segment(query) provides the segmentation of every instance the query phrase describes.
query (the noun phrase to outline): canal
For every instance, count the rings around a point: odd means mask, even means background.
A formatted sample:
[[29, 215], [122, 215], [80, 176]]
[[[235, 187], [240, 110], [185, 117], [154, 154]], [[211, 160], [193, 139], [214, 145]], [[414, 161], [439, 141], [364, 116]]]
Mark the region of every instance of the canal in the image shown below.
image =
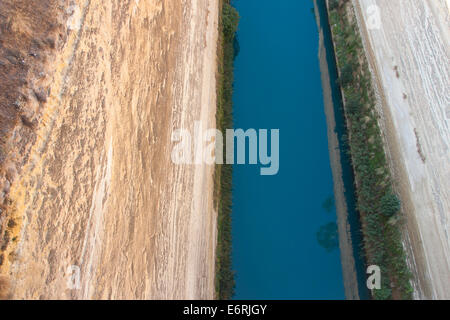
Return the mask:
[[235, 299], [345, 299], [336, 222], [336, 210], [334, 204], [333, 181], [329, 155], [320, 68], [318, 56], [319, 35], [312, 1], [285, 0], [276, 2], [269, 0], [237, 0], [233, 2], [241, 17], [237, 36], [240, 49], [235, 61], [234, 106], [234, 127], [244, 129], [280, 129], [280, 172], [274, 176], [261, 176], [259, 166], [235, 165], [233, 175], [233, 266], [236, 273]]

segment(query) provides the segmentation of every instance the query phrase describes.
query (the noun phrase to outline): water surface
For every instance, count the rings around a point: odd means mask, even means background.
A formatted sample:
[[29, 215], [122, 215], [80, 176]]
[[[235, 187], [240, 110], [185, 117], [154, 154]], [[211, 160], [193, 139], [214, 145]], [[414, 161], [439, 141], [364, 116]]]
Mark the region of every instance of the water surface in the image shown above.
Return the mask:
[[[277, 176], [260, 176], [258, 166], [235, 166], [233, 177], [233, 263], [236, 274], [236, 299], [345, 299], [339, 250], [333, 237], [333, 225], [336, 221], [336, 214], [333, 202], [333, 183], [329, 159], [326, 122], [324, 110], [318, 55], [318, 32], [311, 1], [285, 0], [276, 2], [269, 0], [239, 0], [233, 2], [241, 16], [238, 34], [240, 50], [235, 62], [234, 117], [235, 128], [280, 129], [280, 170]], [[328, 241], [318, 242], [318, 231]]]

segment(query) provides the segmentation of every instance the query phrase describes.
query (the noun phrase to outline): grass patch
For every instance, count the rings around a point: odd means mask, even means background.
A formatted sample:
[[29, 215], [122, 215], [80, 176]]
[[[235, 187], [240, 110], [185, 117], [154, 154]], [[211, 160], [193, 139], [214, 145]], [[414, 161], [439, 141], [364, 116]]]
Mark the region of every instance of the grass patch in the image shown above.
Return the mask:
[[[218, 236], [216, 252], [216, 270], [215, 281], [216, 299], [225, 300], [233, 298], [235, 285], [234, 274], [232, 267], [232, 219], [231, 215], [232, 207], [232, 165], [225, 165], [216, 164], [214, 181], [215, 187], [214, 194], [215, 204], [218, 214]], [[217, 111], [216, 116], [217, 128], [223, 132], [228, 128], [233, 128], [232, 103], [232, 99], [234, 75], [233, 72], [236, 47], [236, 40], [235, 36], [239, 20], [239, 16], [234, 7], [232, 7], [229, 0], [222, 0], [220, 3], [218, 57], [217, 92]]]

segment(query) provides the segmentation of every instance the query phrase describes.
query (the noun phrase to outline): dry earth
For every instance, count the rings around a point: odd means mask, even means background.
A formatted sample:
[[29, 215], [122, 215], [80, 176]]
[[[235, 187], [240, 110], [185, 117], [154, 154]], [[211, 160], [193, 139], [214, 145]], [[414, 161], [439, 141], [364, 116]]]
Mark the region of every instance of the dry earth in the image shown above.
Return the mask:
[[[354, 0], [364, 42], [377, 87], [388, 153], [396, 182], [396, 187], [400, 193], [406, 218], [407, 233], [405, 245], [411, 255], [410, 263], [415, 275], [414, 283], [416, 298], [439, 299], [450, 299], [450, 149], [450, 49], [449, 36], [450, 26], [449, 1], [443, 0]], [[381, 23], [378, 28], [372, 28], [373, 10], [375, 4], [380, 11]]]
[[[216, 233], [216, 214], [213, 208], [213, 166], [199, 165], [174, 165], [171, 160], [171, 133], [177, 127], [193, 130], [194, 120], [201, 120], [204, 127], [215, 128], [216, 89], [215, 85], [218, 18], [218, 1], [200, 0], [103, 1], [99, 0], [74, 0], [65, 10], [67, 17], [67, 39], [51, 64], [54, 68], [50, 94], [45, 105], [28, 160], [11, 186], [9, 195], [18, 225], [16, 242], [8, 247], [1, 271], [10, 278], [13, 298], [52, 299], [112, 298], [121, 299], [209, 299], [214, 298], [214, 272]], [[72, 275], [71, 265], [80, 267], [80, 288], [72, 290], [68, 285]]]

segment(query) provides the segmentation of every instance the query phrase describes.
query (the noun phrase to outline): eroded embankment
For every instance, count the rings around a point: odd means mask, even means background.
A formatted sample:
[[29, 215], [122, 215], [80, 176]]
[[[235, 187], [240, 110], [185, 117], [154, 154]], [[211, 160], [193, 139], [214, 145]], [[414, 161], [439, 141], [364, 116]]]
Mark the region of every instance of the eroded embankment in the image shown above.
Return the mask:
[[348, 132], [348, 144], [354, 168], [358, 207], [361, 219], [366, 258], [368, 265], [378, 265], [381, 269], [381, 289], [372, 290], [373, 296], [377, 299], [406, 299], [411, 298], [412, 290], [410, 283], [410, 275], [406, 262], [402, 241], [403, 220], [404, 216], [400, 214], [400, 202], [394, 192], [392, 178], [386, 158], [382, 136], [379, 125], [379, 115], [376, 108], [376, 98], [372, 82], [372, 75], [369, 68], [356, 21], [354, 8], [352, 3], [348, 1], [333, 0], [328, 2], [329, 15], [339, 74], [339, 83], [341, 87]]
[[[8, 246], [8, 258], [0, 270], [10, 279], [12, 297], [53, 299], [70, 298], [117, 298], [202, 299], [214, 297], [214, 282], [216, 230], [216, 216], [213, 204], [213, 166], [175, 165], [171, 160], [172, 143], [170, 134], [181, 127], [193, 132], [194, 121], [199, 120], [204, 128], [215, 128], [216, 94], [215, 81], [218, 8], [217, 1], [187, 1], [182, 4], [171, 0], [145, 1], [80, 1], [46, 1], [44, 7], [56, 9], [49, 16], [49, 24], [61, 15], [58, 35], [62, 39], [54, 42], [54, 59], [47, 62], [54, 69], [46, 95], [34, 94], [34, 99], [41, 102], [42, 115], [33, 126], [35, 139], [26, 140], [29, 153], [16, 150], [20, 155], [29, 155], [23, 162], [9, 193], [10, 210], [6, 213], [16, 216], [14, 246]], [[40, 1], [14, 1], [6, 18], [21, 14], [23, 9], [13, 5], [21, 3], [28, 8], [27, 15], [33, 16], [33, 11], [39, 12]], [[29, 32], [42, 29], [42, 23], [28, 23]], [[13, 37], [18, 36], [15, 28], [5, 29]], [[19, 132], [12, 136], [23, 139], [27, 135]], [[30, 54], [25, 62], [36, 57]], [[26, 131], [28, 121], [23, 122]]]
[[412, 0], [408, 1], [370, 0], [353, 1], [370, 67], [374, 77], [374, 83], [377, 95], [377, 109], [381, 116], [382, 131], [396, 191], [399, 193], [406, 219], [405, 246], [408, 251], [409, 264], [414, 274], [415, 298], [430, 299], [450, 299], [450, 236], [450, 149], [449, 145], [450, 137], [450, 95], [450, 36], [450, 2], [445, 0]]
[[[68, 30], [65, 24], [71, 13], [68, 9], [68, 1], [35, 1], [31, 4], [28, 0], [5, 0], [0, 2], [0, 272], [5, 273], [14, 259], [16, 246], [20, 238], [19, 234], [23, 218], [17, 210], [16, 205], [11, 197], [11, 189], [23, 173], [23, 168], [31, 159], [33, 145], [40, 140], [45, 140], [46, 136], [40, 136], [37, 127], [48, 127], [50, 119], [46, 115], [45, 107], [54, 94], [52, 86], [53, 76], [58, 67], [55, 63], [57, 55], [67, 42]], [[10, 280], [5, 275], [1, 275], [4, 286], [0, 294], [4, 298], [9, 295]]]

